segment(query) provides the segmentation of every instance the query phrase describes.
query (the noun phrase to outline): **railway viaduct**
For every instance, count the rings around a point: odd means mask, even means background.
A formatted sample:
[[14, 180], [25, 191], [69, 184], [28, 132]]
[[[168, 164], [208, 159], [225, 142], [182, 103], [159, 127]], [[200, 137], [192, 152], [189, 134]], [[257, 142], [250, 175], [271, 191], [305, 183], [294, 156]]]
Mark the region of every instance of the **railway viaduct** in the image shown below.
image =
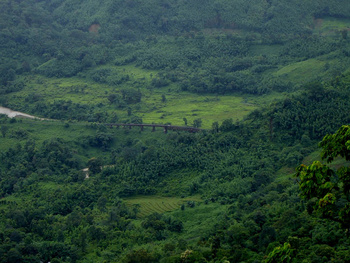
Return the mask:
[[184, 126], [177, 126], [161, 124], [133, 124], [115, 123], [104, 123], [103, 125], [107, 126], [108, 127], [115, 127], [119, 128], [120, 127], [132, 129], [130, 128], [135, 127], [140, 127], [140, 130], [143, 131], [144, 129], [144, 127], [152, 127], [152, 131], [153, 133], [156, 129], [157, 128], [161, 128], [165, 131], [163, 132], [166, 133], [170, 130], [174, 131], [178, 130], [179, 131], [187, 131], [193, 133], [197, 132], [202, 131], [202, 129], [194, 127]]

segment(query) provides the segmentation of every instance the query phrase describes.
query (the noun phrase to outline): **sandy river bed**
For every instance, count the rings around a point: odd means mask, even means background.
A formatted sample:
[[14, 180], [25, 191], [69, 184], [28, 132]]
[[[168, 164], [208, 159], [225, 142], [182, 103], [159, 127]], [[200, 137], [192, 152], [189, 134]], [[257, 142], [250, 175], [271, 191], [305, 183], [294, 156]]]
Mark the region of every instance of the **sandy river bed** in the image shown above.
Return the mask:
[[31, 115], [16, 111], [14, 111], [8, 108], [2, 107], [0, 105], [0, 114], [4, 114], [11, 118], [16, 117], [17, 117], [33, 118], [33, 119], [38, 117], [36, 117]]

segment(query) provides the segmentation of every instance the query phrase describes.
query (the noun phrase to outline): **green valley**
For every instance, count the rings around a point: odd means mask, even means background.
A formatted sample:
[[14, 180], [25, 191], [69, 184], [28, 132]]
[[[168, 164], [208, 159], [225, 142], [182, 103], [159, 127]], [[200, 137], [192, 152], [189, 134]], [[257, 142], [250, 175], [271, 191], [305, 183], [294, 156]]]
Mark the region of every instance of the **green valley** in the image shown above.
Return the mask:
[[[109, 262], [132, 263], [245, 263], [350, 262], [349, 239], [350, 213], [349, 147], [350, 99], [350, 6], [347, 0], [294, 0], [214, 0], [104, 0], [98, 1], [48, 0], [2, 0], [0, 6], [0, 106], [42, 118], [36, 119], [0, 115], [0, 262], [102, 263]], [[177, 130], [171, 126], [182, 126]]]

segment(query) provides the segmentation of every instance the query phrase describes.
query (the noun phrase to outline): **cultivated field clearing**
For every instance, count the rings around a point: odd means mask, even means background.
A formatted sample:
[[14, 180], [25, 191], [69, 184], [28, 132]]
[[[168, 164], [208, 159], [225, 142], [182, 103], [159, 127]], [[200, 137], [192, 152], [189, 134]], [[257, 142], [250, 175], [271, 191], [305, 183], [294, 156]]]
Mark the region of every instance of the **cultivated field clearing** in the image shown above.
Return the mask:
[[180, 209], [181, 205], [185, 204], [189, 201], [193, 201], [198, 202], [202, 200], [198, 197], [194, 196], [185, 198], [173, 197], [150, 196], [137, 196], [130, 198], [126, 198], [125, 201], [129, 207], [135, 206], [139, 206], [139, 211], [138, 216], [143, 217], [147, 216], [153, 213], [161, 213], [168, 212]]
[[[131, 76], [131, 80], [120, 85], [114, 86], [110, 86], [106, 84], [97, 83], [88, 79], [76, 77], [66, 78], [48, 78], [36, 75], [26, 79], [27, 86], [20, 91], [9, 95], [10, 98], [15, 96], [18, 103], [18, 108], [14, 105], [13, 110], [22, 110], [23, 112], [30, 113], [34, 104], [31, 104], [25, 101], [33, 95], [38, 96], [41, 102], [52, 103], [59, 100], [70, 101], [84, 105], [89, 105], [94, 104], [101, 111], [108, 112], [112, 114], [116, 114], [120, 119], [127, 118], [127, 110], [110, 103], [108, 100], [108, 94], [121, 94], [122, 89], [132, 87], [137, 88], [141, 91], [142, 95], [141, 103], [129, 105], [135, 115], [141, 117], [144, 123], [154, 123], [161, 124], [170, 123], [173, 125], [184, 125], [184, 118], [186, 118], [190, 127], [195, 119], [202, 118], [202, 128], [209, 129], [212, 127], [212, 123], [217, 121], [220, 123], [226, 119], [241, 120], [251, 112], [260, 107], [261, 102], [280, 95], [270, 94], [263, 97], [259, 96], [236, 94], [224, 95], [215, 95], [211, 94], [201, 95], [188, 92], [179, 92], [179, 87], [175, 84], [165, 87], [151, 90], [145, 87], [138, 87], [141, 80], [147, 84], [151, 75], [150, 71], [145, 70], [129, 66], [125, 66], [126, 70], [123, 73]], [[167, 102], [162, 102], [162, 96], [165, 96]], [[136, 73], [131, 73], [133, 69]]]

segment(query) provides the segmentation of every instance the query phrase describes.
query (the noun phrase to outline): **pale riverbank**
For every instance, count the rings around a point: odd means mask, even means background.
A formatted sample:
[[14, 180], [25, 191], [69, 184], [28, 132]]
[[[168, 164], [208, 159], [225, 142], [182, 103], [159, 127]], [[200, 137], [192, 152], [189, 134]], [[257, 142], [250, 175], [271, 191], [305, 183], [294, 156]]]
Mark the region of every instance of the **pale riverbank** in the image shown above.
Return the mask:
[[11, 118], [18, 117], [30, 118], [35, 119], [41, 119], [34, 116], [20, 112], [11, 110], [11, 109], [5, 107], [1, 107], [0, 105], [0, 114], [4, 114]]

